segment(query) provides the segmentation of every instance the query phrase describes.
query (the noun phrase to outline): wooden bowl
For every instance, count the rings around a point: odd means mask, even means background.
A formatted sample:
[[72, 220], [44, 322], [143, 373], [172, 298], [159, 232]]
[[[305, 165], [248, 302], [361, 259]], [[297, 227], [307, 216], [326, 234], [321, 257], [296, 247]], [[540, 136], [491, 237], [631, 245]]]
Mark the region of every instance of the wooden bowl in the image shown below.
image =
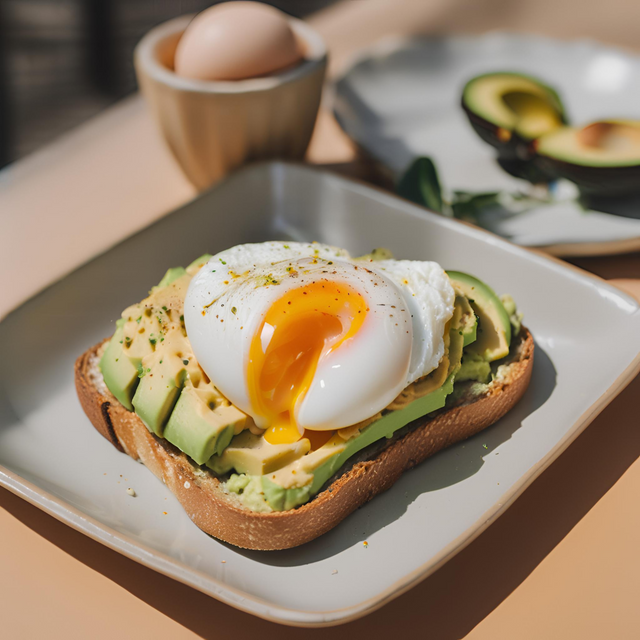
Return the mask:
[[296, 66], [268, 76], [235, 81], [202, 81], [178, 76], [173, 69], [174, 54], [180, 38], [193, 16], [183, 16], [162, 24], [145, 35], [135, 49], [134, 62], [139, 85], [151, 107], [170, 149], [190, 181], [199, 189], [205, 189], [235, 168], [249, 161], [269, 158], [302, 159], [311, 138], [319, 107], [327, 63], [326, 47], [320, 36], [304, 22], [289, 17], [291, 26], [305, 53], [303, 60]]

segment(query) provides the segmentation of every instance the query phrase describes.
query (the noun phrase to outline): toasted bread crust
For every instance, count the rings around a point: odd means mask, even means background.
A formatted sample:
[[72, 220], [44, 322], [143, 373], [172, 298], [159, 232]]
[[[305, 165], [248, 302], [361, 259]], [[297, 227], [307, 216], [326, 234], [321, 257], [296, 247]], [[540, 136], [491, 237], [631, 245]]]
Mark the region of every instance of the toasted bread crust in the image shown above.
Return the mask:
[[164, 440], [153, 436], [137, 416], [123, 407], [106, 389], [99, 389], [90, 373], [101, 344], [96, 345], [78, 358], [75, 367], [75, 382], [81, 405], [94, 427], [118, 449], [143, 462], [176, 496], [193, 522], [206, 533], [236, 546], [257, 550], [278, 550], [294, 547], [314, 539], [333, 528], [353, 511], [393, 485], [403, 473], [449, 445], [472, 436], [498, 420], [520, 400], [530, 381], [533, 364], [534, 343], [530, 332], [523, 328], [519, 337], [521, 344], [517, 361], [511, 364], [506, 377], [491, 384], [488, 393], [470, 402], [441, 411], [416, 421], [418, 426], [399, 439], [392, 441], [372, 459], [356, 463], [308, 503], [291, 511], [259, 513], [247, 509], [232, 495], [225, 493], [219, 480], [193, 464], [188, 457]]

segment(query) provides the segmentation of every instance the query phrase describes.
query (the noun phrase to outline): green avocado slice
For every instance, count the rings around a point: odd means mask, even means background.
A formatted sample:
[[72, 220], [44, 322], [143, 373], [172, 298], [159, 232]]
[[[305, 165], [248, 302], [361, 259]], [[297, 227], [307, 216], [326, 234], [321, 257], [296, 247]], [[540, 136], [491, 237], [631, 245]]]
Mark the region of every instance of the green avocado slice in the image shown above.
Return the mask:
[[151, 314], [149, 309], [145, 310], [136, 305], [125, 310], [125, 317], [120, 318], [116, 323], [117, 328], [100, 362], [100, 367], [105, 383], [113, 395], [129, 410], [133, 410], [132, 399], [138, 385], [142, 359], [153, 352], [153, 346], [160, 335], [158, 322]]
[[[132, 399], [138, 386], [142, 358], [153, 352], [153, 347], [161, 336], [161, 325], [153, 314], [153, 310], [139, 305], [132, 305], [123, 312], [123, 317], [116, 321], [116, 329], [101, 359], [99, 364], [106, 386], [119, 402], [129, 410], [134, 411]], [[186, 273], [184, 267], [169, 268], [159, 284], [152, 288], [151, 294], [169, 285]]]
[[131, 401], [136, 413], [152, 433], [159, 436], [163, 436], [163, 430], [175, 405], [186, 376], [186, 368], [175, 365], [175, 358], [168, 357], [161, 363], [155, 362], [141, 373], [144, 374]]
[[165, 339], [156, 345], [155, 351], [142, 359], [140, 374], [141, 378], [132, 401], [136, 413], [142, 420], [150, 431], [158, 436], [162, 436], [164, 428], [177, 401], [178, 397], [187, 377], [187, 369], [190, 364], [189, 345], [180, 328], [174, 326], [166, 335]]
[[306, 438], [290, 444], [270, 444], [262, 436], [256, 435], [248, 431], [244, 431], [235, 437], [224, 451], [210, 459], [207, 463], [208, 467], [218, 474], [224, 474], [234, 469], [238, 473], [257, 476], [267, 474], [300, 458], [310, 450], [310, 441]]
[[124, 351], [124, 329], [125, 319], [121, 318], [116, 323], [116, 330], [102, 356], [99, 364], [106, 386], [121, 404], [132, 412], [133, 408], [131, 401], [139, 381], [138, 374], [138, 369], [127, 356]]
[[489, 362], [499, 359], [508, 355], [511, 341], [511, 322], [503, 304], [493, 290], [483, 282], [465, 273], [454, 271], [447, 271], [453, 286], [466, 296], [478, 319], [478, 331], [476, 341], [467, 347], [468, 352], [477, 354]]
[[491, 364], [480, 355], [473, 353], [466, 353], [462, 359], [462, 364], [456, 376], [456, 381], [461, 382], [471, 380], [487, 384], [491, 377]]
[[183, 389], [164, 429], [163, 437], [189, 456], [198, 464], [205, 464], [215, 453], [222, 453], [229, 444], [236, 430], [241, 430], [247, 420], [247, 416], [235, 407], [231, 405], [211, 406], [216, 398], [212, 398], [209, 403], [204, 399], [197, 389], [188, 382]]

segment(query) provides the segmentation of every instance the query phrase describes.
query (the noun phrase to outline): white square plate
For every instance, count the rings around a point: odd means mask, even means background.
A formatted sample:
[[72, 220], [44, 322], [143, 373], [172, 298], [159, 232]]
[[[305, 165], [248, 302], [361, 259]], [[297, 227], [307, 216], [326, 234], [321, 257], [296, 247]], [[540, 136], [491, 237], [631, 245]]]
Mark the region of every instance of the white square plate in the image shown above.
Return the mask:
[[[271, 163], [246, 168], [213, 190], [88, 263], [14, 311], [0, 325], [0, 483], [71, 526], [138, 561], [240, 609], [271, 620], [294, 625], [335, 624], [364, 615], [426, 577], [493, 521], [614, 397], [640, 368], [640, 309], [635, 301], [602, 281], [512, 245], [486, 233], [430, 213], [370, 187], [301, 166]], [[73, 362], [84, 350], [113, 331], [113, 322], [125, 306], [142, 298], [169, 266], [183, 265], [205, 252], [215, 252], [236, 244], [279, 238], [316, 240], [346, 247], [356, 255], [384, 245], [401, 258], [438, 260], [445, 268], [469, 271], [516, 298], [538, 343], [532, 383], [521, 403], [500, 422], [473, 438], [447, 449], [407, 474], [390, 490], [350, 516], [334, 530], [301, 548], [280, 552], [245, 552], [210, 538], [193, 525], [171, 494], [149, 471], [112, 447], [92, 428], [77, 402], [73, 381]], [[126, 487], [133, 487], [139, 497], [129, 497]]]

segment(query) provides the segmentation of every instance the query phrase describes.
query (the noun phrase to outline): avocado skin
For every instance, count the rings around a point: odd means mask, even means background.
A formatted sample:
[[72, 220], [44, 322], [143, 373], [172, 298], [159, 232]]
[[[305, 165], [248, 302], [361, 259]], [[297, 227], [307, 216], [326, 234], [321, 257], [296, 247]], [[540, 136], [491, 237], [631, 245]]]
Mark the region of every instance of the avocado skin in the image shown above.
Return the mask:
[[466, 104], [463, 97], [461, 105], [474, 131], [483, 141], [492, 146], [499, 152], [499, 157], [506, 161], [525, 161], [531, 158], [533, 154], [529, 145], [532, 142], [521, 137], [517, 133], [513, 132], [509, 140], [505, 141], [500, 138], [498, 133], [501, 128], [478, 115]]
[[[614, 167], [616, 166], [599, 167], [577, 164], [557, 159], [550, 156], [540, 154], [535, 157], [535, 162], [541, 171], [555, 179], [562, 178], [570, 181], [576, 184], [582, 194], [586, 196], [603, 196], [608, 197], [627, 196], [640, 194], [640, 165]], [[601, 207], [592, 207], [600, 209]]]
[[498, 151], [497, 161], [501, 168], [512, 176], [526, 180], [534, 184], [550, 182], [554, 179], [553, 173], [536, 161], [537, 157], [531, 140], [525, 139], [515, 132], [511, 132], [511, 138], [507, 141], [502, 140], [498, 133], [501, 128], [477, 115], [467, 106], [463, 100], [461, 105], [473, 129], [480, 138]]

